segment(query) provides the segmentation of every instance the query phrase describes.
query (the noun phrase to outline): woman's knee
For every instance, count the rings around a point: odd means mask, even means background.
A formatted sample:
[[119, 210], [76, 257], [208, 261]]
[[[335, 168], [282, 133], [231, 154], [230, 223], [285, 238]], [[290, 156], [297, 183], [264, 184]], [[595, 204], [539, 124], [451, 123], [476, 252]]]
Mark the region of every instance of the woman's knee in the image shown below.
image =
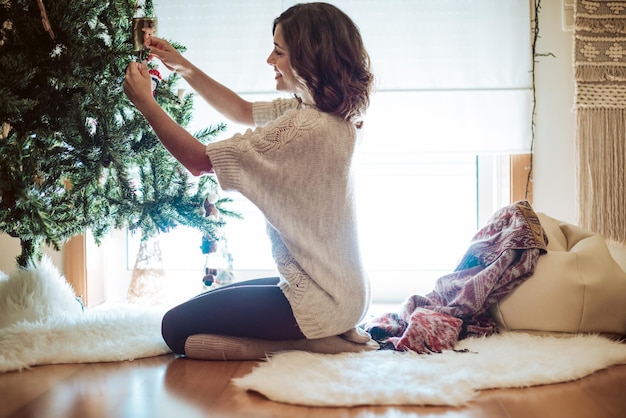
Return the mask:
[[161, 328], [161, 333], [165, 342], [172, 351], [177, 354], [184, 354], [184, 347], [186, 336], [180, 334], [180, 329], [179, 322], [176, 317], [176, 313], [173, 309], [167, 312], [166, 312], [162, 319]]

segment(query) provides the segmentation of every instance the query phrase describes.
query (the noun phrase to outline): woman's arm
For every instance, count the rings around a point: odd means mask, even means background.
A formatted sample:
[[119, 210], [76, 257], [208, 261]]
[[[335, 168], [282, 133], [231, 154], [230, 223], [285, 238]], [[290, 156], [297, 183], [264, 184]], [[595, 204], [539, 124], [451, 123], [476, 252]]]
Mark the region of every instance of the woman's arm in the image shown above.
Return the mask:
[[220, 113], [232, 121], [242, 124], [250, 126], [254, 124], [252, 113], [252, 103], [243, 99], [234, 92], [210, 77], [190, 62], [166, 41], [152, 36], [146, 39], [145, 46], [150, 48], [151, 52], [150, 56], [158, 58], [167, 68], [180, 74], [198, 94]]
[[127, 66], [124, 88], [125, 93], [147, 120], [166, 149], [195, 176], [207, 173], [212, 170], [212, 164], [205, 152], [205, 145], [176, 123], [157, 103], [152, 96], [150, 75], [145, 64], [133, 62]]

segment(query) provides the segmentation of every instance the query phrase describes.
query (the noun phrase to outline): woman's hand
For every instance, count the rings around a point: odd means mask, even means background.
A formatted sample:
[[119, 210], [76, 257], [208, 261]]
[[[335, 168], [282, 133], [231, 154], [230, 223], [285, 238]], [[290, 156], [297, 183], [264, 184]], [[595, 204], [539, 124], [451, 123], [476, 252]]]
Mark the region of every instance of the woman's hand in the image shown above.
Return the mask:
[[124, 92], [146, 119], [153, 129], [159, 139], [168, 151], [194, 175], [199, 175], [210, 172], [212, 168], [211, 162], [205, 153], [206, 145], [197, 139], [172, 119], [159, 105], [152, 95], [152, 83], [146, 63], [131, 62], [127, 67], [124, 85]]
[[170, 45], [167, 41], [153, 36], [150, 36], [145, 38], [144, 46], [150, 49], [150, 54], [148, 58], [150, 60], [155, 57], [159, 59], [165, 66], [165, 67], [171, 71], [177, 72], [186, 66], [187, 61], [180, 52]]
[[123, 88], [126, 95], [141, 112], [144, 104], [154, 101], [152, 93], [152, 83], [148, 68], [145, 63], [132, 62], [127, 66], [124, 84]]

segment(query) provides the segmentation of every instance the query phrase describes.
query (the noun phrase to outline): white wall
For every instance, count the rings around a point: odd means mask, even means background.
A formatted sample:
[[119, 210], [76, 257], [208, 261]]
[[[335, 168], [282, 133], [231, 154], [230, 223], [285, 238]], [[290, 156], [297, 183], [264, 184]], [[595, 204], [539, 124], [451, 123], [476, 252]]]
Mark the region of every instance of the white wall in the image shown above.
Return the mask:
[[536, 112], [533, 196], [533, 206], [536, 211], [543, 212], [554, 218], [577, 225], [576, 176], [576, 149], [574, 103], [574, 78], [572, 54], [573, 32], [563, 30], [561, 22], [562, 6], [559, 0], [543, 0], [539, 18], [539, 37], [536, 50], [538, 54], [551, 53], [555, 56], [536, 56], [535, 76], [536, 88]]
[[[557, 0], [543, 0], [539, 18], [540, 36], [537, 48], [537, 53], [553, 53], [555, 57], [536, 57], [536, 94], [537, 100], [536, 119], [535, 152], [533, 168], [534, 176], [534, 208], [555, 218], [576, 224], [576, 187], [575, 120], [573, 111], [574, 95], [574, 87], [572, 53], [572, 32], [563, 30], [561, 23], [561, 2]], [[19, 241], [5, 235], [0, 237], [0, 271], [8, 272], [15, 269], [15, 258], [19, 253]], [[62, 253], [49, 252], [59, 268], [63, 269]]]

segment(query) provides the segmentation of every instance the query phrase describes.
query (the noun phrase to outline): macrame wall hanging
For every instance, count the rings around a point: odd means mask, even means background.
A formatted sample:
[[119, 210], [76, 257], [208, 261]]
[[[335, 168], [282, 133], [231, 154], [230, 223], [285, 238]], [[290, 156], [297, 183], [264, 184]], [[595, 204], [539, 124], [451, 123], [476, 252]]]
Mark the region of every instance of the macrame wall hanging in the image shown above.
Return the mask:
[[613, 243], [626, 244], [626, 1], [588, 0], [576, 0], [575, 7], [574, 60], [576, 90], [575, 95], [575, 105], [577, 125], [579, 216], [580, 226], [600, 234]]

